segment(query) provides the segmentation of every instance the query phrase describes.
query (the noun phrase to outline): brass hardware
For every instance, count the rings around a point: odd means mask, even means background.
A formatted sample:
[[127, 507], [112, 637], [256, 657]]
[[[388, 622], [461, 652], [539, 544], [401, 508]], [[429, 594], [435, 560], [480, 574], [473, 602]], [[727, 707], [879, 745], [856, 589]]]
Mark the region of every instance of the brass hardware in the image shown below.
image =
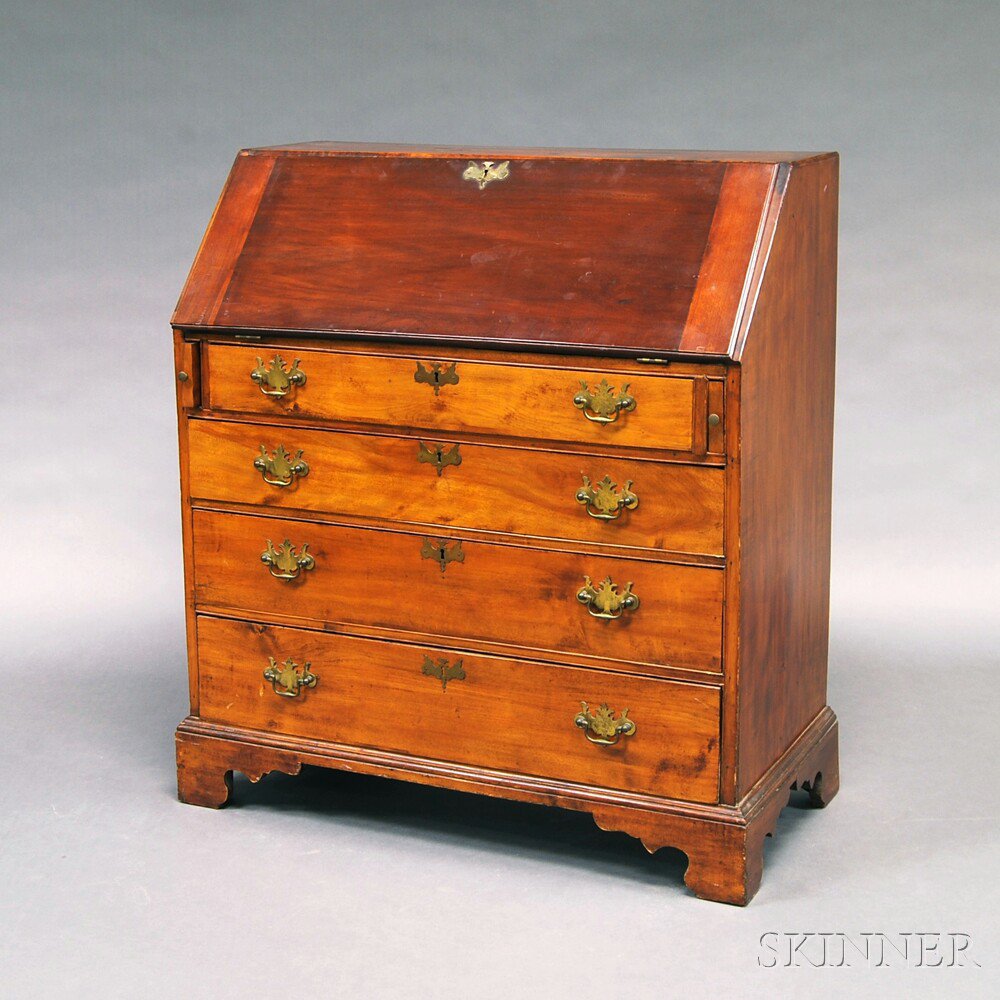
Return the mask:
[[638, 506], [639, 498], [631, 491], [632, 481], [628, 480], [619, 492], [616, 484], [607, 476], [593, 487], [588, 476], [584, 475], [582, 488], [576, 493], [576, 501], [586, 506], [587, 513], [593, 518], [606, 521], [618, 519], [623, 510], [631, 510]]
[[298, 450], [294, 458], [286, 451], [283, 445], [278, 445], [273, 456], [269, 456], [265, 446], [260, 444], [260, 456], [254, 460], [253, 467], [260, 472], [265, 483], [279, 487], [289, 487], [297, 477], [303, 477], [309, 474], [309, 465], [302, 460], [303, 450]]
[[305, 662], [301, 667], [289, 658], [280, 666], [273, 657], [269, 657], [269, 667], [263, 671], [263, 677], [271, 682], [274, 693], [279, 696], [291, 698], [298, 697], [302, 688], [306, 687], [311, 688], [315, 687], [319, 678], [310, 671], [310, 662]]
[[489, 183], [506, 179], [509, 175], [509, 161], [498, 162], [486, 160], [479, 163], [471, 160], [462, 175], [463, 179], [477, 183], [480, 190], [484, 189]]
[[465, 554], [460, 540], [452, 541], [425, 538], [421, 550], [422, 558], [435, 560], [439, 563], [442, 574], [444, 573], [448, 564], [452, 562], [465, 562]]
[[584, 576], [585, 585], [577, 594], [578, 601], [586, 606], [589, 613], [595, 617], [608, 620], [620, 618], [625, 611], [635, 611], [639, 606], [639, 597], [631, 592], [632, 582], [626, 583], [620, 592], [609, 576], [595, 587], [589, 576]]
[[721, 419], [719, 415], [715, 413], [711, 413], [708, 418], [708, 423], [710, 427], [715, 427], [719, 425], [721, 421]]
[[184, 371], [179, 371], [177, 375], [178, 381], [182, 383], [187, 382], [189, 378], [189, 374]]
[[444, 363], [432, 362], [429, 369], [417, 360], [414, 382], [428, 384], [433, 388], [435, 396], [439, 395], [441, 388], [445, 385], [457, 385], [460, 380], [456, 370], [457, 362], [453, 362], [445, 368]]
[[286, 370], [284, 361], [280, 355], [275, 355], [266, 367], [262, 358], [257, 357], [257, 366], [250, 374], [251, 380], [257, 384], [264, 395], [271, 397], [282, 397], [287, 396], [293, 386], [303, 386], [306, 382], [306, 375], [299, 367], [300, 358], [294, 360], [290, 369]]
[[315, 568], [315, 560], [312, 555], [308, 553], [308, 543], [303, 543], [298, 553], [288, 538], [276, 549], [272, 546], [272, 541], [268, 538], [266, 550], [260, 554], [261, 560], [268, 568], [271, 575], [277, 579], [288, 581], [298, 578], [302, 572], [311, 570]]
[[422, 442], [418, 442], [418, 462], [435, 465], [439, 478], [443, 473], [444, 467], [451, 465], [458, 466], [462, 462], [459, 443], [446, 450], [444, 445], [438, 444], [433, 444], [429, 447]]
[[423, 659], [422, 674], [438, 678], [441, 682], [443, 691], [446, 690], [447, 684], [450, 680], [463, 680], [467, 678], [463, 666], [462, 658], [457, 660], [450, 665], [447, 657], [441, 657], [436, 661], [426, 654]]
[[645, 364], [669, 365], [672, 363], [672, 359], [660, 357], [636, 357], [635, 362]]
[[605, 746], [612, 746], [618, 743], [621, 738], [631, 736], [636, 732], [636, 725], [628, 716], [628, 709], [624, 709], [616, 720], [613, 710], [605, 703], [592, 714], [586, 701], [581, 701], [581, 711], [574, 719], [574, 724], [584, 730], [585, 737], [594, 744]]
[[628, 393], [629, 385], [624, 383], [619, 391], [612, 387], [604, 378], [596, 389], [591, 391], [586, 381], [580, 381], [581, 391], [574, 397], [573, 402], [576, 407], [582, 410], [587, 419], [597, 423], [606, 424], [616, 421], [622, 412], [630, 412], [636, 409], [637, 401]]

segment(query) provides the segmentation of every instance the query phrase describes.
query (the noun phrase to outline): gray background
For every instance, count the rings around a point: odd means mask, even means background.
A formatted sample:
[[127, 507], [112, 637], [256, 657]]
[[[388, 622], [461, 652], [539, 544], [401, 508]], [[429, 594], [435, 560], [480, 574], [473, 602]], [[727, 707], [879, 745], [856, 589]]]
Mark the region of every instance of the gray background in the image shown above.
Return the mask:
[[[7, 996], [319, 996], [438, 997], [799, 995], [984, 993], [997, 968], [997, 506], [997, 3], [573, 3], [4, 3], [0, 35], [2, 432], [3, 762], [0, 768], [0, 994]], [[841, 268], [830, 701], [841, 717], [843, 790], [825, 814], [789, 808], [767, 853], [763, 889], [746, 911], [697, 901], [682, 886], [683, 856], [668, 850], [652, 860], [629, 838], [599, 834], [586, 817], [325, 772], [237, 786], [238, 806], [217, 814], [175, 802], [171, 730], [185, 713], [180, 546], [169, 314], [237, 148], [310, 138], [485, 144], [837, 149], [842, 153]], [[764, 970], [756, 962], [763, 931], [968, 931], [983, 970]]]

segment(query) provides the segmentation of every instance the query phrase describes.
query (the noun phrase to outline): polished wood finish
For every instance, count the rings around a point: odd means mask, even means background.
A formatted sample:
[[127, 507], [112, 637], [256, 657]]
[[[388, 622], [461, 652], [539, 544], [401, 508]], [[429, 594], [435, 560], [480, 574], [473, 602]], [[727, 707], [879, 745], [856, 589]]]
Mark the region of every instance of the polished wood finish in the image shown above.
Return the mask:
[[651, 854], [667, 846], [682, 850], [689, 858], [684, 880], [693, 893], [704, 899], [745, 906], [757, 891], [763, 871], [764, 839], [775, 834], [778, 817], [795, 788], [807, 789], [811, 806], [822, 808], [830, 802], [839, 788], [838, 738], [836, 718], [825, 708], [795, 743], [736, 805], [707, 805], [585, 785], [392, 752], [377, 748], [357, 747], [211, 723], [195, 717], [186, 718], [177, 729], [178, 787], [182, 801], [217, 808], [226, 804], [232, 789], [231, 774], [236, 769], [255, 782], [271, 770], [297, 775], [303, 763], [592, 813], [602, 829], [621, 831], [639, 839]]
[[[826, 703], [834, 384], [837, 223], [837, 159], [830, 156], [790, 172], [750, 334], [740, 352], [741, 365], [739, 462], [731, 470], [739, 469], [739, 679], [740, 701], [736, 742], [740, 749], [736, 794], [745, 793]], [[789, 444], [796, 441], [809, 443], [802, 448]]]
[[[464, 561], [450, 563], [442, 573], [438, 561], [422, 556], [426, 533], [353, 527], [194, 510], [195, 604], [201, 609], [226, 609], [267, 617], [268, 613], [320, 623], [377, 626], [402, 633], [454, 640], [479, 639], [559, 660], [584, 655], [639, 667], [648, 663], [717, 671], [721, 662], [723, 574], [720, 569], [463, 540]], [[576, 598], [587, 576], [596, 583], [609, 576], [620, 586], [632, 581], [640, 607], [611, 622], [593, 617]], [[268, 539], [278, 546], [287, 537], [298, 547], [305, 543], [317, 566], [291, 582], [275, 579], [260, 559]]]
[[[509, 176], [482, 189], [461, 177], [470, 160], [460, 153], [383, 156], [328, 149], [308, 156], [280, 149], [246, 151], [239, 157], [174, 316], [174, 325], [343, 332], [477, 344], [519, 344], [567, 349], [689, 352], [724, 355], [728, 346], [776, 165], [749, 161], [492, 154], [495, 160], [511, 162]], [[690, 327], [687, 320], [698, 285], [700, 298]], [[711, 282], [700, 282], [699, 271], [707, 260]]]
[[[457, 527], [490, 532], [718, 556], [723, 554], [724, 470], [609, 455], [535, 451], [465, 440], [458, 444], [462, 465], [444, 467], [440, 476], [434, 465], [417, 460], [425, 438], [290, 428], [281, 424], [252, 424], [203, 419], [188, 421], [192, 496], [196, 499], [405, 523], [446, 530]], [[630, 480], [639, 505], [610, 521], [597, 520], [576, 498], [586, 475], [594, 485], [609, 476], [620, 489]], [[310, 472], [284, 487], [269, 485], [253, 465], [263, 446], [270, 455], [281, 445], [294, 455], [301, 450]], [[441, 442], [450, 450], [457, 442], [451, 439]]]
[[[432, 647], [384, 642], [329, 633], [199, 617], [201, 717], [209, 722], [357, 746], [374, 746], [401, 753], [611, 788], [640, 791], [697, 802], [716, 802], [718, 797], [719, 693], [718, 688], [631, 677], [617, 673], [538, 665], [505, 658], [459, 655]], [[584, 700], [594, 709], [606, 702], [618, 713], [626, 708], [637, 730], [614, 746], [593, 745], [574, 723]], [[261, 676], [270, 659], [309, 662], [317, 685], [295, 697], [278, 696]], [[421, 671], [426, 657], [436, 661], [443, 655], [451, 664], [461, 661], [464, 677], [445, 683]]]
[[[219, 807], [229, 798], [231, 771], [296, 773], [304, 762], [590, 812], [601, 826], [688, 854], [687, 885], [703, 898], [746, 904], [760, 883], [764, 845], [793, 787], [805, 787], [812, 805], [825, 805], [839, 788], [837, 719], [825, 704], [836, 268], [837, 160], [835, 154], [744, 154], [453, 149], [307, 144], [246, 151], [237, 160], [174, 316], [192, 715], [177, 729], [178, 793], [184, 801]], [[628, 710], [638, 729], [611, 747], [591, 745], [574, 722], [581, 703]], [[586, 576], [631, 585], [640, 605], [613, 622], [594, 618], [577, 598]], [[589, 517], [575, 493], [607, 475], [619, 488], [630, 481], [640, 503], [606, 524]], [[636, 406], [605, 425], [586, 420], [573, 397], [603, 380], [635, 397]], [[320, 680], [294, 698], [281, 698], [262, 674], [271, 657], [309, 663]], [[262, 448], [302, 454], [310, 470], [286, 488], [266, 484], [254, 463]], [[307, 374], [284, 398], [265, 397], [249, 373], [278, 355]], [[274, 580], [260, 554], [287, 539], [316, 560], [293, 582]], [[480, 188], [462, 177], [469, 160], [510, 161], [509, 176]], [[461, 452], [461, 465], [417, 461], [427, 455]]]
[[[521, 367], [454, 359], [444, 354], [423, 356], [422, 367], [455, 363], [459, 384], [442, 386], [437, 394], [428, 384], [415, 381], [418, 361], [412, 358], [296, 349], [293, 356], [278, 343], [248, 347], [208, 344], [205, 349], [208, 370], [207, 405], [213, 410], [256, 414], [266, 418], [289, 416], [424, 430], [430, 433], [487, 433], [554, 441], [570, 441], [601, 448], [627, 446], [682, 451], [692, 451], [694, 419], [707, 426], [707, 400], [694, 412], [694, 378], [664, 374], [628, 375], [586, 368]], [[619, 391], [625, 384], [636, 401], [635, 409], [606, 424], [593, 422], [573, 403], [584, 382], [593, 388], [605, 379]], [[268, 363], [277, 353], [289, 366], [298, 358], [307, 383], [280, 398], [265, 396], [250, 377], [259, 357]]]

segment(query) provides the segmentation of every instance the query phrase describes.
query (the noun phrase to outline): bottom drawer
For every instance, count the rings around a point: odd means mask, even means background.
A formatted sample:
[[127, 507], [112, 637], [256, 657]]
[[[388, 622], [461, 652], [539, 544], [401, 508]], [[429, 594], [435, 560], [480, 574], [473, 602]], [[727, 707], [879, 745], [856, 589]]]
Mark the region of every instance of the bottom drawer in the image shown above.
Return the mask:
[[[720, 692], [718, 688], [573, 667], [555, 666], [295, 628], [277, 627], [201, 616], [198, 620], [200, 716], [207, 721], [350, 745], [371, 747], [454, 762], [704, 803], [718, 801]], [[607, 703], [611, 717], [600, 710]]]

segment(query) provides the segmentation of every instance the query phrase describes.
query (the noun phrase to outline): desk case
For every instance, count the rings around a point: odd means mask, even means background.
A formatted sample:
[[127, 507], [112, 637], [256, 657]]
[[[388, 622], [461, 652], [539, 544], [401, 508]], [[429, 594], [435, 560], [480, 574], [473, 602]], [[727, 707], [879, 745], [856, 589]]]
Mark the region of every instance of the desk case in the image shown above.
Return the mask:
[[823, 806], [838, 788], [837, 723], [826, 702], [838, 164], [835, 154], [733, 154], [636, 151], [424, 149], [318, 143], [240, 152], [173, 316], [179, 418], [191, 714], [176, 731], [180, 799], [209, 807], [226, 803], [234, 769], [252, 778], [313, 764], [586, 811], [603, 827], [686, 852], [688, 885], [699, 897], [745, 904], [760, 885], [763, 845], [796, 784]]

